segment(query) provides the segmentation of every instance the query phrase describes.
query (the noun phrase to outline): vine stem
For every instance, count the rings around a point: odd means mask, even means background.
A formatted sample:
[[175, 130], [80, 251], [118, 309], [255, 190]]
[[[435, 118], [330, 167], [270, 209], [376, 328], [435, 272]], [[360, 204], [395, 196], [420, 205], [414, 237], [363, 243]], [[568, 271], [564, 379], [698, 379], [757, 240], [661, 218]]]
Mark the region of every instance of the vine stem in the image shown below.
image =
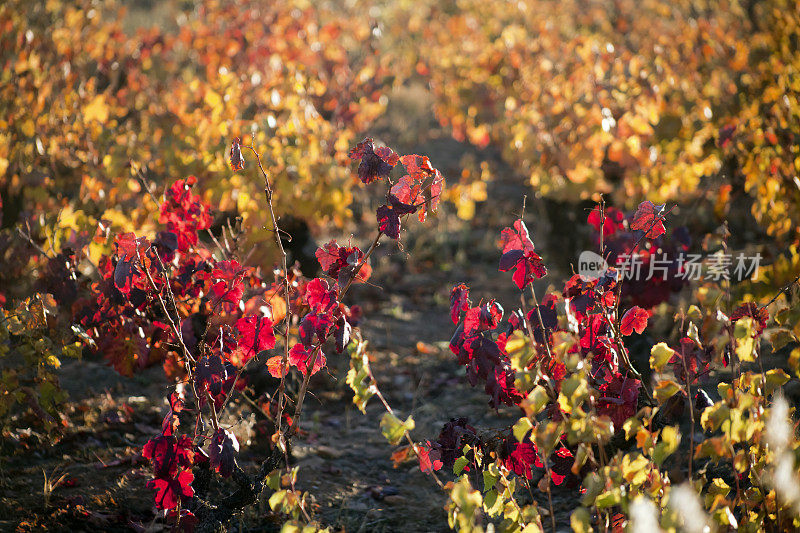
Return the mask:
[[550, 514], [551, 520], [551, 524], [553, 533], [556, 533], [557, 529], [555, 517], [552, 500], [551, 481], [552, 480], [551, 473], [547, 458], [540, 452], [543, 465], [544, 463], [547, 478], [546, 491], [548, 499], [548, 503]]
[[794, 280], [790, 282], [785, 285], [774, 295], [772, 299], [761, 307], [765, 308], [773, 303], [783, 294], [788, 294], [788, 290], [794, 285], [800, 281], [800, 274]]
[[[144, 265], [140, 254], [137, 249], [137, 258], [145, 274], [151, 288], [157, 296], [160, 306], [168, 321], [173, 334], [179, 344], [184, 355], [184, 365], [186, 372], [197, 402], [198, 410], [198, 417], [202, 420], [200, 405], [201, 398], [197, 390], [193, 376], [192, 368], [191, 364], [196, 364], [196, 360], [192, 355], [185, 342], [181, 331], [178, 327], [171, 313], [168, 309], [165, 301], [152, 276], [149, 269]], [[180, 319], [175, 300], [166, 273], [166, 268], [157, 251], [153, 249], [155, 256], [159, 263], [161, 270], [164, 274], [167, 297], [176, 313], [176, 317]], [[213, 401], [210, 397], [209, 391], [205, 391], [208, 397], [211, 413], [211, 419], [214, 430], [218, 429], [218, 420]]]
[[264, 193], [273, 228], [276, 243], [280, 253], [284, 279], [284, 293], [285, 306], [284, 329], [284, 350], [281, 361], [281, 377], [278, 392], [277, 435], [279, 440], [278, 445], [282, 450], [286, 451], [286, 445], [282, 429], [283, 415], [286, 404], [285, 395], [285, 386], [289, 353], [289, 345], [291, 314], [290, 284], [288, 274], [287, 255], [280, 237], [280, 230], [272, 201], [273, 191], [269, 178], [262, 164], [261, 157], [257, 150], [250, 144], [242, 147], [251, 150], [255, 157], [260, 171], [264, 180]]
[[[195, 361], [184, 341], [182, 335], [166, 305], [160, 291], [157, 286], [148, 268], [142, 263], [141, 256], [137, 250], [137, 258], [145, 273], [151, 288], [154, 292], [167, 319], [174, 335], [179, 344], [186, 359], [191, 362], [195, 362]], [[166, 284], [168, 287], [168, 280]], [[163, 263], [161, 265], [163, 269]]]
[[533, 283], [529, 285], [533, 300], [535, 306], [540, 327], [541, 327], [545, 341], [544, 343], [548, 356], [551, 360], [553, 359], [548, 340], [548, 332], [544, 324], [538, 300]]
[[[695, 421], [694, 412], [694, 404], [691, 391], [691, 379], [686, 365], [685, 354], [685, 348], [682, 342], [681, 344], [681, 360], [684, 374], [687, 393], [687, 400], [690, 416], [691, 427], [690, 428], [690, 447], [688, 457], [688, 473], [689, 481], [692, 482], [693, 468], [694, 442]], [[684, 328], [684, 319], [682, 316], [681, 323], [681, 332]]]
[[[616, 300], [613, 308], [610, 313], [604, 313], [608, 323], [611, 328], [620, 352], [620, 357], [627, 371], [628, 371], [641, 381], [641, 386], [645, 393], [651, 406], [656, 405], [647, 383], [644, 382], [641, 375], [632, 364], [626, 347], [623, 342], [620, 327], [620, 318], [619, 308], [621, 301], [622, 289], [624, 278], [620, 277], [617, 286], [617, 291]], [[642, 236], [635, 242], [629, 255], [633, 256], [637, 250], [642, 241], [646, 238], [648, 233], [659, 223], [665, 220], [667, 215], [671, 213], [678, 205], [673, 205], [670, 209], [664, 212], [660, 212], [643, 232]]]
[[[530, 321], [527, 318], [528, 310], [523, 291], [521, 291], [520, 296], [521, 304], [523, 312], [525, 315], [525, 324], [527, 333], [531, 342], [535, 347], [539, 344], [536, 340]], [[550, 399], [556, 400], [558, 396], [553, 387], [553, 380], [548, 368], [544, 368], [544, 373], [547, 380], [543, 380], [547, 392]], [[548, 355], [551, 362], [552, 360], [552, 355], [550, 351], [549, 344], [547, 337], [547, 331], [544, 326], [540, 313], [539, 315], [539, 319], [543, 334]], [[538, 302], [537, 305], [537, 311], [538, 309]]]
[[[537, 315], [542, 332], [547, 353], [550, 361], [554, 360], [553, 359], [549, 344], [547, 328], [545, 328], [534, 286], [531, 282], [530, 288], [537, 314]], [[555, 517], [552, 500], [551, 489], [551, 483], [550, 470], [547, 458], [542, 454], [543, 463], [546, 469], [546, 475], [548, 476], [547, 485], [548, 504], [551, 518], [552, 529], [554, 533], [557, 531]], [[535, 338], [529, 324], [528, 325], [529, 333], [531, 336], [533, 341], [535, 342]], [[522, 300], [524, 307], [524, 296]]]
[[[258, 167], [264, 180], [264, 194], [273, 227], [273, 231], [280, 255], [284, 281], [284, 296], [285, 310], [283, 339], [284, 349], [281, 360], [281, 376], [278, 391], [278, 411], [276, 417], [276, 424], [277, 446], [283, 454], [287, 468], [289, 463], [287, 440], [287, 436], [282, 426], [283, 422], [283, 416], [286, 406], [286, 398], [285, 391], [288, 368], [291, 317], [291, 289], [289, 278], [287, 255], [280, 236], [281, 232], [273, 204], [273, 190], [268, 175], [263, 167], [260, 155], [252, 145], [247, 145], [242, 147], [251, 150], [256, 159]], [[310, 517], [301, 500], [298, 507], [306, 519], [310, 521]], [[292, 491], [295, 492], [294, 482], [292, 481]]]
[[[286, 450], [286, 439], [292, 436], [296, 430], [311, 376], [309, 369], [313, 368], [319, 356], [321, 349], [322, 342], [313, 350], [311, 358], [306, 367], [306, 372], [299, 391], [291, 427], [285, 431], [282, 426], [283, 422], [283, 415], [286, 407], [285, 386], [289, 354], [289, 345], [291, 314], [290, 299], [290, 288], [288, 273], [287, 255], [280, 236], [280, 230], [272, 201], [273, 191], [268, 175], [263, 167], [260, 155], [251, 144], [242, 147], [250, 150], [254, 155], [265, 183], [264, 193], [273, 228], [275, 239], [279, 249], [284, 276], [284, 283], [286, 314], [284, 321], [284, 350], [281, 362], [281, 378], [278, 390], [277, 432], [281, 449]], [[348, 291], [363, 266], [368, 260], [378, 245], [383, 232], [378, 231], [377, 235], [345, 286], [339, 293], [338, 298], [341, 299]]]

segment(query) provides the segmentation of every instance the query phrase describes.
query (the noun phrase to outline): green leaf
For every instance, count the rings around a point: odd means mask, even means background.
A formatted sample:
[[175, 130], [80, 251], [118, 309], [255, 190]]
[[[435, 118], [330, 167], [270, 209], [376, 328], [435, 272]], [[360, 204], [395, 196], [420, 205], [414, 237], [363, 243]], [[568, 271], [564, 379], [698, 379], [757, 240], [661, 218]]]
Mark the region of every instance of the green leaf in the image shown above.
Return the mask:
[[488, 471], [483, 471], [483, 475], [484, 491], [487, 491], [493, 489], [497, 481], [498, 477], [499, 476], [495, 475]]
[[707, 407], [701, 415], [701, 424], [704, 429], [709, 430], [717, 430], [723, 422], [729, 418], [730, 414], [730, 409], [724, 402], [720, 401], [711, 406]]
[[706, 489], [709, 494], [713, 496], [718, 495], [725, 497], [730, 493], [731, 488], [723, 479], [719, 478], [715, 478], [707, 487]]
[[675, 353], [666, 343], [660, 342], [651, 348], [650, 366], [655, 372], [660, 372], [669, 361]]
[[580, 407], [583, 402], [589, 395], [589, 387], [585, 372], [579, 372], [569, 376], [569, 377], [562, 381], [561, 388], [558, 398], [559, 407], [566, 413], [571, 413]]
[[666, 458], [677, 450], [681, 439], [681, 436], [676, 427], [670, 426], [666, 426], [660, 431], [659, 440], [656, 445], [652, 455], [653, 462], [660, 467]]
[[388, 412], [384, 414], [380, 423], [381, 430], [385, 438], [393, 445], [399, 444], [406, 431], [411, 431], [414, 429], [415, 425], [413, 418], [409, 416], [404, 423], [393, 414]]
[[281, 490], [275, 492], [269, 499], [269, 505], [272, 510], [275, 511], [282, 507], [285, 501], [286, 497], [286, 490]]
[[754, 355], [755, 347], [755, 339], [753, 335], [754, 331], [754, 320], [750, 317], [744, 317], [736, 321], [734, 329], [734, 338], [737, 340], [736, 353], [740, 361], [751, 362], [755, 361]]
[[724, 526], [730, 526], [733, 530], [737, 530], [739, 525], [737, 520], [735, 516], [728, 505], [724, 507], [713, 512], [713, 519], [718, 523]]
[[499, 515], [502, 511], [503, 507], [503, 499], [499, 497], [498, 492], [494, 490], [490, 490], [485, 494], [483, 504], [486, 511], [489, 516], [495, 516]]
[[366, 414], [365, 409], [369, 400], [377, 391], [370, 375], [369, 359], [365, 349], [367, 344], [362, 341], [357, 342], [351, 342], [348, 348], [351, 354], [350, 365], [346, 378], [346, 382], [354, 393], [353, 402], [362, 413]]
[[456, 459], [454, 463], [453, 472], [455, 475], [459, 475], [467, 465], [469, 461], [466, 457], [462, 456]]
[[766, 379], [765, 390], [766, 394], [769, 395], [789, 381], [790, 377], [781, 369], [776, 368], [766, 371], [765, 375]]
[[573, 532], [578, 533], [589, 533], [593, 531], [591, 524], [591, 516], [588, 510], [584, 507], [577, 507], [572, 513], [570, 517], [570, 522]]
[[791, 330], [784, 328], [774, 328], [764, 335], [770, 343], [773, 351], [777, 351], [789, 344], [793, 342], [797, 342], [797, 338]]
[[273, 491], [277, 491], [280, 487], [281, 478], [282, 472], [280, 469], [276, 469], [269, 474], [266, 479], [266, 483], [268, 487], [272, 489]]
[[533, 426], [529, 418], [523, 417], [518, 420], [513, 427], [513, 433], [515, 437], [518, 442], [522, 442], [526, 435], [533, 427]]
[[693, 304], [688, 308], [687, 313], [687, 318], [693, 321], [701, 322], [703, 318], [702, 312], [697, 306]]
[[534, 441], [541, 452], [548, 455], [554, 450], [556, 443], [563, 432], [564, 424], [550, 421], [546, 423], [541, 423], [537, 425]]
[[595, 501], [595, 504], [598, 510], [601, 510], [619, 504], [621, 501], [621, 497], [618, 488], [613, 490], [604, 492], [597, 497]]
[[582, 485], [586, 490], [581, 500], [582, 505], [586, 506], [590, 506], [594, 505], [596, 497], [603, 491], [604, 485], [603, 480], [597, 472], [589, 472], [584, 478]]
[[679, 384], [672, 380], [663, 380], [658, 382], [653, 392], [655, 399], [661, 404], [662, 404], [675, 394], [682, 390]]

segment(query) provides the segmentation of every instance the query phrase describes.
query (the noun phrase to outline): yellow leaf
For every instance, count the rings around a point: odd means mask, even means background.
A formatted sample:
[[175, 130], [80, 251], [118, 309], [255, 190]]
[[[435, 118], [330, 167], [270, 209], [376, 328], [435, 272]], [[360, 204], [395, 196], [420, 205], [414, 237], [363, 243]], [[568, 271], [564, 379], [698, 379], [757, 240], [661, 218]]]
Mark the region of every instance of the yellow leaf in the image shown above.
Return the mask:
[[27, 119], [21, 126], [21, 130], [24, 135], [28, 137], [32, 137], [35, 132], [35, 127], [34, 123], [31, 119]]
[[522, 442], [524, 438], [533, 427], [533, 426], [529, 418], [523, 417], [518, 420], [513, 427], [513, 433], [515, 437], [518, 442]]
[[660, 371], [669, 361], [675, 353], [666, 343], [660, 342], [652, 347], [651, 351], [650, 364], [651, 368], [656, 371]]
[[109, 109], [105, 99], [105, 95], [99, 94], [94, 97], [90, 103], [85, 106], [83, 110], [84, 118], [87, 122], [94, 120], [96, 120], [102, 123], [107, 122], [109, 115]]
[[549, 397], [545, 388], [541, 385], [537, 385], [520, 404], [520, 406], [525, 412], [526, 416], [531, 417], [537, 415], [542, 410], [549, 400]]
[[755, 345], [755, 338], [753, 337], [754, 325], [753, 319], [749, 317], [744, 317], [736, 322], [734, 330], [734, 336], [737, 341], [736, 354], [741, 361], [751, 362], [755, 361], [754, 355]]
[[219, 94], [213, 91], [209, 90], [205, 94], [204, 100], [207, 105], [212, 108], [212, 112], [218, 112], [222, 106], [222, 99]]
[[521, 337], [514, 337], [509, 339], [507, 343], [505, 348], [507, 353], [511, 354], [515, 352], [524, 348], [527, 343], [526, 339]]
[[631, 454], [626, 454], [623, 458], [621, 468], [623, 477], [633, 485], [641, 485], [646, 479], [649, 462], [646, 457], [637, 453], [634, 460]]

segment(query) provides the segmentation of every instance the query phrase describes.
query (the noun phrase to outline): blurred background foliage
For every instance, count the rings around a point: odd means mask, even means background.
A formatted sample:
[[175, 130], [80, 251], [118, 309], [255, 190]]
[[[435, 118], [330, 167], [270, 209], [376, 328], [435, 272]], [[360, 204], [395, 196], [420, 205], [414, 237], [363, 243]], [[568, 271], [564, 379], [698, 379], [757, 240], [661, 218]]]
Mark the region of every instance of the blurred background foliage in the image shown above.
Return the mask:
[[228, 217], [242, 216], [257, 261], [270, 261], [272, 252], [266, 237], [261, 184], [255, 172], [232, 175], [226, 167], [226, 145], [237, 135], [266, 153], [267, 170], [274, 177], [278, 209], [315, 233], [346, 224], [354, 217], [353, 178], [345, 160], [348, 147], [375, 127], [398, 88], [422, 84], [430, 95], [436, 119], [459, 141], [477, 147], [478, 159], [465, 160], [462, 174], [450, 177], [448, 197], [458, 218], [472, 219], [494, 173], [487, 151], [496, 150], [511, 178], [525, 183], [533, 194], [563, 203], [600, 199], [628, 209], [643, 199], [681, 204], [676, 213], [700, 235], [726, 223], [734, 246], [759, 246], [767, 261], [763, 296], [797, 275], [800, 238], [800, 123], [800, 6], [788, 0], [673, 1], [593, 0], [490, 2], [475, 0], [377, 2], [373, 1], [163, 2], [97, 0], [28, 2], [12, 0], [0, 5], [0, 194], [3, 206], [0, 245], [7, 296], [25, 297], [23, 288], [10, 282], [29, 272], [35, 251], [14, 233], [20, 226], [50, 255], [94, 236], [89, 255], [96, 258], [107, 248], [97, 228], [153, 230], [155, 201], [168, 181], [193, 174], [217, 213], [217, 230]]
[[[277, 192], [279, 209], [313, 225], [342, 224], [350, 217], [350, 175], [345, 163], [350, 144], [385, 107], [385, 93], [395, 80], [377, 49], [369, 23], [346, 12], [288, 2], [209, 2], [161, 14], [161, 26], [152, 26], [153, 19], [134, 17], [133, 21], [149, 27], [133, 29], [123, 6], [111, 1], [49, 2], [10, 1], [0, 7], [2, 86], [0, 94], [0, 189], [3, 201], [3, 227], [9, 229], [26, 222], [47, 252], [57, 252], [64, 243], [46, 237], [59, 229], [93, 232], [99, 220], [115, 230], [152, 227], [155, 204], [142, 189], [146, 185], [157, 196], [168, 181], [194, 174], [219, 215], [242, 215], [252, 243], [272, 241], [258, 230], [264, 225], [263, 188], [255, 173], [231, 175], [226, 162], [226, 149], [237, 135], [263, 152]], [[6, 235], [4, 261], [19, 259]]]
[[800, 271], [797, 250], [800, 234], [800, 100], [800, 4], [785, 0], [705, 1], [622, 0], [509, 2], [461, 0], [401, 6], [386, 20], [407, 21], [407, 31], [390, 31], [388, 35], [403, 36], [386, 48], [395, 49], [409, 42], [409, 60], [430, 84], [439, 121], [452, 129], [453, 136], [479, 146], [497, 145], [503, 158], [537, 193], [562, 200], [599, 199], [601, 194], [615, 205], [630, 208], [646, 198], [656, 203], [680, 203], [679, 223], [698, 224], [705, 232], [729, 223], [730, 237], [741, 245], [770, 243], [764, 251], [769, 266], [761, 288], [765, 293], [792, 280]]

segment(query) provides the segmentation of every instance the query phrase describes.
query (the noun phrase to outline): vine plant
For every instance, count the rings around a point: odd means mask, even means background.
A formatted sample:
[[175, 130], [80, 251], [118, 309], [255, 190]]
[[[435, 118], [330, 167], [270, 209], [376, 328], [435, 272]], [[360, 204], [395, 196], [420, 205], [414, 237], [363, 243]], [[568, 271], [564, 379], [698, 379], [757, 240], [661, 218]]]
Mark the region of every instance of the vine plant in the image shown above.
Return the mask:
[[[283, 235], [273, 202], [273, 186], [254, 145], [242, 145], [237, 137], [230, 147], [230, 165], [235, 172], [245, 169], [243, 150], [252, 154], [264, 185], [264, 196], [280, 258], [272, 281], [265, 278], [259, 269], [241, 265], [236, 244], [240, 233], [231, 223], [220, 239], [211, 234], [217, 249], [209, 249], [200, 242], [200, 234], [212, 225], [211, 208], [190, 190], [197, 183], [194, 177], [176, 181], [167, 191], [158, 218], [165, 228], [153, 239], [128, 233], [115, 236], [115, 254], [102, 257], [99, 268], [103, 280], [93, 285], [94, 295], [78, 313], [82, 325], [120, 371], [163, 358], [165, 371], [177, 381], [159, 434], [146, 443], [142, 453], [153, 465], [153, 476], [147, 486], [155, 491], [155, 504], [176, 528], [204, 531], [222, 528], [234, 514], [256, 501], [267, 484], [274, 491], [268, 502], [274, 510], [313, 525], [314, 521], [305, 496], [295, 489], [296, 470], [290, 469], [290, 443], [298, 430], [312, 376], [326, 366], [325, 348], [330, 340], [339, 353], [349, 344], [364, 346], [357, 328], [362, 313], [358, 305], [348, 306], [342, 301], [353, 283], [367, 281], [372, 270], [368, 261], [384, 237], [398, 240], [404, 219], [415, 213], [422, 222], [437, 206], [445, 180], [425, 156], [397, 154], [366, 139], [349, 152], [352, 159], [359, 161], [358, 178], [367, 185], [380, 180], [388, 181], [384, 204], [377, 209], [375, 237], [366, 251], [331, 241], [316, 251], [324, 276], [309, 280], [288, 264]], [[239, 445], [222, 416], [236, 394], [244, 396], [245, 371], [259, 361], [279, 383], [270, 398], [268, 414], [274, 419], [273, 448], [255, 475], [244, 472], [235, 461]], [[234, 480], [236, 491], [220, 500], [209, 497], [214, 474]], [[291, 398], [287, 384], [295, 371], [301, 377], [297, 395]], [[389, 174], [399, 162], [408, 172], [394, 181]]]
[[[598, 250], [609, 266], [595, 276], [572, 275], [560, 293], [537, 294], [534, 283], [549, 274], [522, 216], [501, 232], [499, 271], [510, 273], [521, 303], [508, 317], [495, 298], [472, 303], [469, 286], [461, 282], [451, 292], [450, 317], [456, 327], [449, 346], [472, 386], [482, 385], [493, 409], [518, 409], [520, 418], [504, 431], [482, 431], [465, 418], [451, 419], [434, 440], [414, 440], [415, 420], [396, 413], [379, 389], [359, 327], [361, 307], [343, 302], [353, 284], [369, 280], [373, 253], [384, 239], [398, 240], [410, 214], [423, 221], [438, 205], [445, 181], [426, 156], [400, 155], [367, 139], [349, 151], [362, 184], [387, 183], [383, 204], [376, 211], [375, 235], [366, 249], [330, 241], [315, 252], [324, 275], [310, 280], [288, 262], [271, 182], [258, 149], [235, 138], [230, 149], [230, 165], [235, 172], [245, 171], [245, 153], [251, 153], [264, 187], [264, 198], [280, 258], [270, 277], [239, 255], [240, 222], [227, 222], [219, 235], [212, 234], [212, 208], [192, 191], [196, 178], [179, 179], [168, 188], [158, 211], [162, 230], [151, 238], [126, 232], [113, 237], [114, 253], [102, 256], [96, 266], [101, 278], [73, 306], [83, 341], [101, 351], [122, 374], [159, 362], [174, 381], [160, 433], [145, 443], [142, 453], [151, 463], [155, 505], [176, 530], [217, 531], [269, 489], [269, 507], [286, 519], [285, 528], [320, 529], [307, 496], [296, 488], [298, 469], [291, 466], [291, 444], [301, 428], [304, 401], [315, 375], [327, 366], [326, 351], [350, 352], [349, 383], [360, 411], [375, 396], [385, 409], [380, 428], [395, 450], [392, 458], [398, 462], [415, 457], [420, 467], [446, 494], [449, 525], [462, 531], [539, 531], [557, 528], [554, 487], [578, 491], [580, 504], [569, 517], [574, 531], [614, 530], [627, 523], [632, 530], [647, 524], [669, 531], [689, 522], [749, 531], [800, 527], [800, 483], [796, 474], [800, 445], [789, 422], [790, 407], [772, 396], [790, 379], [784, 368], [770, 368], [763, 360], [767, 340], [775, 352], [797, 342], [791, 331], [798, 314], [789, 285], [764, 306], [751, 301], [725, 313], [711, 297], [676, 314], [676, 337], [647, 345], [648, 365], [641, 365], [641, 344], [631, 340], [648, 333], [652, 310], [686, 285], [684, 263], [668, 264], [663, 279], [624, 280], [619, 258], [639, 254], [646, 265], [661, 250], [687, 251], [691, 245], [680, 227], [667, 234], [666, 221], [673, 209], [644, 202], [629, 216], [601, 203], [587, 218], [597, 232]], [[261, 363], [275, 380], [263, 413], [271, 420], [271, 449], [256, 472], [245, 472], [236, 461], [239, 445], [225, 414], [235, 400], [253, 402], [246, 389], [248, 373]], [[800, 377], [800, 349], [792, 350], [784, 366]], [[733, 372], [713, 390], [706, 382], [712, 370]], [[677, 454], [686, 427], [690, 440], [686, 454]], [[231, 479], [234, 491], [217, 497], [226, 486], [221, 479]], [[393, 170], [402, 166], [406, 173], [394, 179]], [[214, 248], [200, 240], [207, 233]]]
[[[600, 251], [611, 265], [595, 276], [575, 274], [566, 283], [563, 291], [538, 298], [533, 283], [548, 273], [522, 217], [501, 232], [499, 272], [511, 272], [522, 304], [502, 323], [504, 309], [495, 299], [472, 304], [466, 283], [452, 288], [450, 314], [456, 329], [449, 346], [472, 386], [482, 384], [494, 410], [504, 405], [518, 408], [523, 416], [498, 436], [496, 430], [480, 432], [465, 418], [451, 419], [436, 439], [421, 446], [420, 470], [457, 478], [444, 486], [450, 489], [449, 522], [459, 531], [481, 531], [491, 523], [502, 531], [543, 531], [542, 517], [550, 516], [549, 527], [557, 531], [552, 485], [578, 491], [580, 506], [572, 507], [570, 522], [574, 531], [659, 530], [671, 531], [688, 527], [754, 531], [793, 529], [800, 525], [797, 466], [798, 443], [785, 401], [776, 393], [790, 378], [782, 368], [765, 369], [762, 352], [766, 330], [774, 352], [798, 340], [790, 334], [794, 314], [791, 293], [783, 288], [787, 301], [777, 311], [771, 328], [768, 304], [744, 303], [727, 316], [713, 300], [705, 311], [694, 305], [676, 315], [678, 342], [650, 342], [648, 369], [634, 365], [632, 335], [644, 334], [652, 313], [649, 308], [668, 299], [670, 293], [685, 284], [685, 263], [666, 264], [664, 277], [632, 282], [635, 290], [626, 290], [624, 275], [616, 261], [623, 253], [640, 255], [646, 265], [663, 249], [689, 250], [684, 231], [676, 228], [668, 239], [664, 222], [673, 209], [644, 201], [630, 217], [601, 203], [587, 218], [597, 231]], [[730, 367], [734, 375], [713, 390], [704, 384], [711, 371]], [[799, 376], [800, 349], [794, 348], [786, 364]], [[688, 453], [676, 455], [686, 428], [689, 434]], [[548, 507], [542, 511], [532, 493], [538, 488]]]

